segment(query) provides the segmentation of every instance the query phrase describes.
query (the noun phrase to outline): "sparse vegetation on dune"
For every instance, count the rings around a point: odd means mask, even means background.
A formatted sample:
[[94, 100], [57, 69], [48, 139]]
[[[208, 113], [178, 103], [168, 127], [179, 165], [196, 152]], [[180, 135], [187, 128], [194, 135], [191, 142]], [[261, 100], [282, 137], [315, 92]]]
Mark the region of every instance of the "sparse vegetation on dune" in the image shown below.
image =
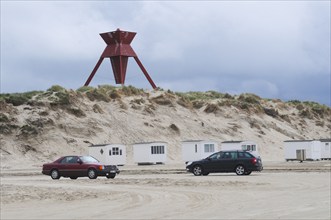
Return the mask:
[[[175, 94], [180, 97], [182, 97], [191, 101], [200, 100], [210, 100], [224, 98], [225, 96], [226, 95], [215, 91], [199, 92], [189, 91], [191, 92], [184, 92], [186, 93], [180, 92], [176, 92]], [[227, 98], [228, 97], [231, 95], [227, 94]]]
[[[227, 93], [222, 93], [215, 91], [211, 91], [201, 92], [197, 91], [183, 92], [174, 92], [170, 90], [165, 91], [161, 88], [156, 89], [162, 93], [155, 97], [149, 98], [148, 92], [131, 86], [124, 86], [100, 85], [96, 87], [86, 86], [80, 87], [75, 91], [66, 89], [59, 85], [55, 85], [44, 91], [33, 91], [22, 93], [0, 94], [0, 101], [16, 106], [25, 105], [43, 105], [48, 102], [52, 106], [68, 106], [75, 103], [73, 101], [86, 96], [91, 101], [100, 101], [109, 102], [112, 100], [119, 100], [124, 97], [137, 96], [142, 96], [134, 101], [140, 105], [146, 100], [159, 105], [174, 106], [176, 103], [184, 108], [193, 109], [199, 109], [205, 106], [204, 111], [207, 113], [213, 113], [220, 109], [227, 107], [236, 107], [237, 109], [251, 113], [263, 113], [272, 117], [279, 117], [288, 120], [290, 119], [279, 113], [280, 109], [292, 107], [296, 108], [300, 116], [306, 118], [323, 118], [331, 113], [330, 107], [311, 101], [306, 101], [292, 100], [284, 102], [278, 99], [264, 99], [254, 94], [248, 93], [237, 95], [231, 95]], [[70, 109], [67, 111], [82, 118], [84, 112], [79, 113], [75, 110]], [[269, 102], [278, 104], [276, 108], [264, 105]], [[132, 107], [135, 109], [141, 109], [136, 106]], [[123, 104], [120, 105], [125, 109]]]
[[10, 103], [14, 105], [15, 106], [17, 106], [25, 104], [35, 96], [43, 93], [43, 91], [29, 91], [31, 92], [19, 93], [13, 93], [9, 94], [9, 93], [4, 94], [0, 94], [0, 101], [2, 100], [6, 102], [6, 103]]

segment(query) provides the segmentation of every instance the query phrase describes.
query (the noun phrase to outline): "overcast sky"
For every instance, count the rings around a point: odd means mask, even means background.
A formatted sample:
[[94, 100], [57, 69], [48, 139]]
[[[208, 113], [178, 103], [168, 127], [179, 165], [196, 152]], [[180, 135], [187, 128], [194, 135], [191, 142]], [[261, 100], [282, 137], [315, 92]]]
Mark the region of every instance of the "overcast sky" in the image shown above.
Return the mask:
[[[279, 98], [285, 101], [289, 100], [314, 101], [330, 105], [330, 86], [331, 82], [330, 63], [330, 1], [309, 1], [180, 1], [68, 1], [1, 1], [1, 93], [23, 92], [34, 90], [45, 90], [53, 85], [57, 84], [69, 89], [77, 89], [84, 84], [106, 46], [99, 33], [113, 31], [118, 28], [129, 31], [138, 32], [131, 45], [144, 65], [157, 86], [174, 91], [204, 91], [213, 90], [231, 94], [254, 93], [264, 98]], [[134, 60], [130, 57], [125, 84], [141, 88], [152, 89]], [[114, 84], [114, 78], [109, 61], [105, 59], [90, 85]]]

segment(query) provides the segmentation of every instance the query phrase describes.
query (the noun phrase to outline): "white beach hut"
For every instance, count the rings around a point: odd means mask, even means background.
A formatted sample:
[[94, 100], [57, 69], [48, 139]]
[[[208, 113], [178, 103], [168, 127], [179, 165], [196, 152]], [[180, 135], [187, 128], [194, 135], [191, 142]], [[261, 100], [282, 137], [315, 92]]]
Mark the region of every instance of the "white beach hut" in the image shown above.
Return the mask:
[[259, 156], [258, 147], [257, 143], [253, 141], [245, 140], [247, 141], [225, 141], [221, 143], [221, 145], [220, 149], [223, 150], [241, 150], [248, 151], [257, 156]]
[[321, 145], [321, 159], [324, 160], [330, 160], [331, 158], [331, 139], [320, 139]]
[[156, 142], [147, 142], [137, 143], [133, 144], [133, 150], [134, 162], [138, 164], [138, 165], [149, 164], [163, 164], [166, 162], [167, 158], [167, 142], [158, 141]]
[[89, 155], [95, 158], [105, 165], [125, 165], [126, 163], [126, 146], [121, 144], [103, 144], [99, 145], [93, 145], [89, 146]]
[[299, 161], [306, 160], [320, 160], [321, 158], [321, 141], [317, 140], [286, 140], [288, 141], [284, 141], [284, 153], [285, 159], [286, 161], [297, 160], [301, 160]]
[[206, 140], [185, 140], [187, 141], [182, 141], [182, 158], [184, 162], [199, 160], [205, 158], [218, 151], [218, 143], [214, 141]]

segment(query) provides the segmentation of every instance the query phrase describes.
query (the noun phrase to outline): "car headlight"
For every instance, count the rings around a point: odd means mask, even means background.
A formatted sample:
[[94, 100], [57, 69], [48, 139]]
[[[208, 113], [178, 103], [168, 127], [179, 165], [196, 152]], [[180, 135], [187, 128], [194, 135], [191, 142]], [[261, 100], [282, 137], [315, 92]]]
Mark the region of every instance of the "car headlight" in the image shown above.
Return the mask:
[[99, 170], [103, 170], [104, 168], [104, 166], [100, 165], [99, 168]]
[[194, 162], [189, 161], [186, 165], [188, 166], [192, 164]]

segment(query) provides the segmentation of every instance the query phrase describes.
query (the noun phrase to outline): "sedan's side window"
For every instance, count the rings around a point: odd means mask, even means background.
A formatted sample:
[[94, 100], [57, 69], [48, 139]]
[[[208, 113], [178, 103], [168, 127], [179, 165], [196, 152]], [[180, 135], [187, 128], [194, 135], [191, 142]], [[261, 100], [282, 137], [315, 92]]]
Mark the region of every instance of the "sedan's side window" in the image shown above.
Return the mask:
[[77, 159], [79, 158], [75, 157], [71, 157], [71, 160], [70, 158], [69, 163], [77, 163]]
[[68, 163], [68, 160], [71, 158], [68, 157], [66, 157], [62, 159], [61, 162], [63, 164]]
[[61, 160], [61, 163], [64, 164], [72, 163], [76, 163], [77, 161], [76, 157], [75, 157], [69, 156], [71, 157], [66, 157]]

